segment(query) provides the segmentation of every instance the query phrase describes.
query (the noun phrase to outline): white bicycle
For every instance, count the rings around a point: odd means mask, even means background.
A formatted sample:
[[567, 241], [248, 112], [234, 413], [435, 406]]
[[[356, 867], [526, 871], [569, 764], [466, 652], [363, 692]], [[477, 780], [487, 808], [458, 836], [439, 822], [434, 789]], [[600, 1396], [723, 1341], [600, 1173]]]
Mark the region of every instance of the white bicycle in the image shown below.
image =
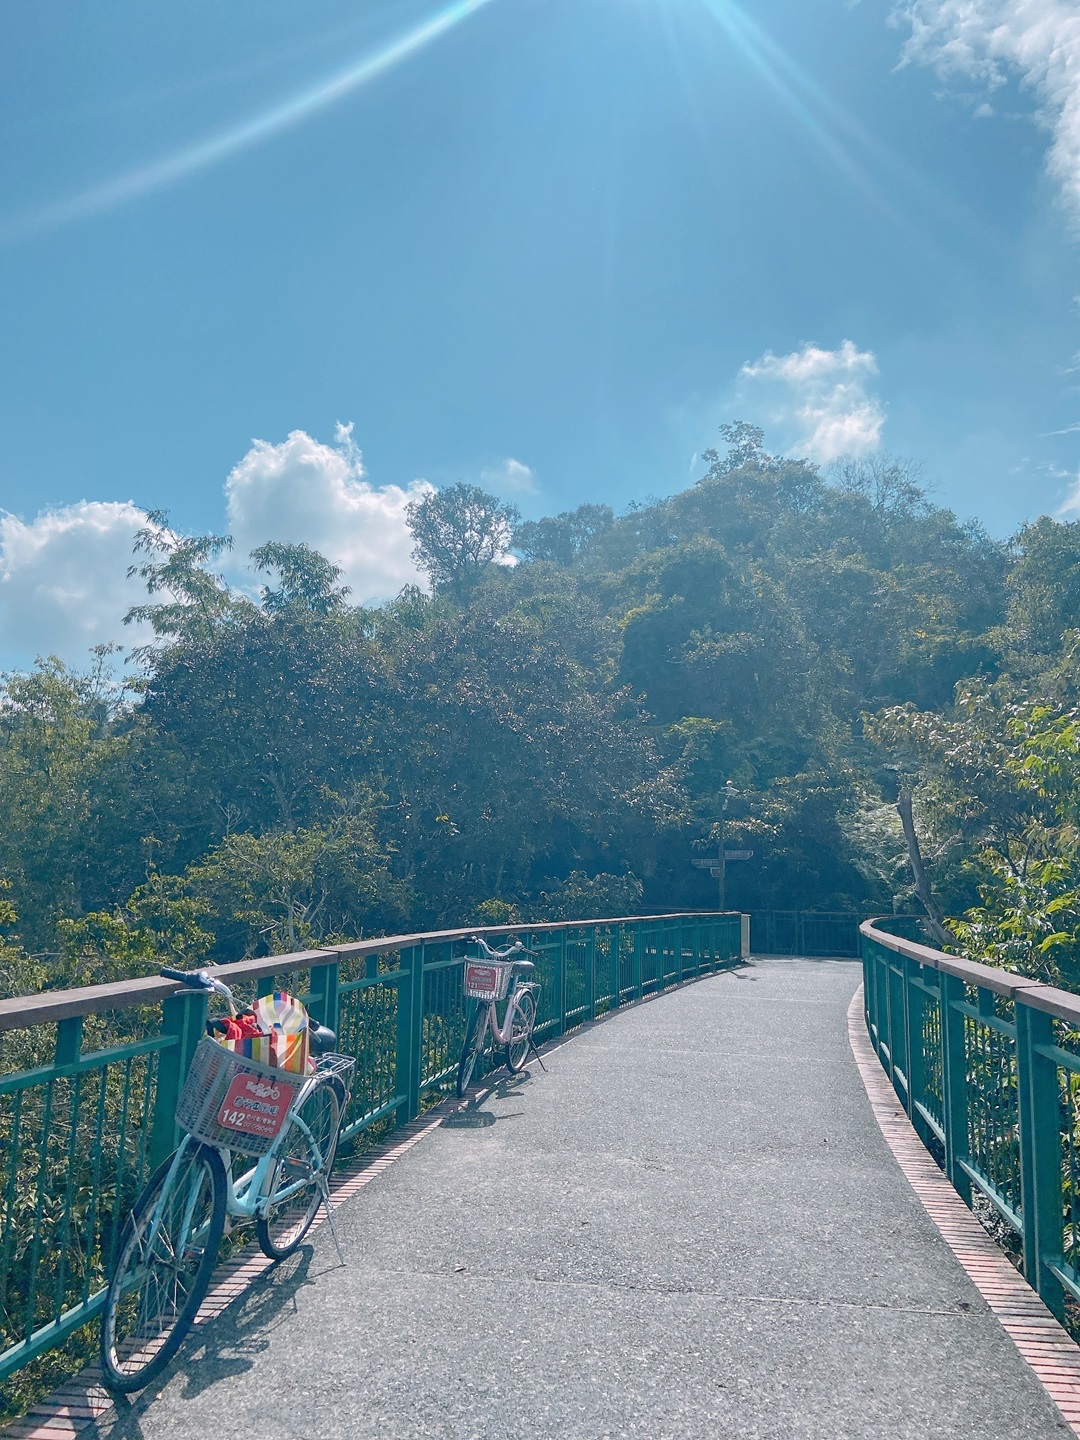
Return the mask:
[[[479, 946], [481, 955], [466, 957], [464, 972], [465, 994], [477, 1001], [469, 1021], [458, 1067], [457, 1092], [459, 1097], [466, 1094], [490, 1028], [493, 1045], [504, 1047], [506, 1068], [514, 1075], [522, 1070], [532, 1045], [540, 983], [530, 978], [537, 970], [534, 961], [525, 957], [533, 955], [519, 939], [502, 951], [493, 949], [481, 936], [471, 936], [467, 942]], [[505, 999], [506, 1003], [503, 1019], [499, 1021], [497, 1003]]]

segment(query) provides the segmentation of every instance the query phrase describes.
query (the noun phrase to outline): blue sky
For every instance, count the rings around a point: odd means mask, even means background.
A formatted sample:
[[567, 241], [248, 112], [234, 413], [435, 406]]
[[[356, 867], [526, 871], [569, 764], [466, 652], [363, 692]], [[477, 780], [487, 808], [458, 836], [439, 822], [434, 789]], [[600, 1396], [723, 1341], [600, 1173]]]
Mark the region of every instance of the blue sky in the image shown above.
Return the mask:
[[401, 511], [423, 482], [482, 481], [536, 515], [602, 499], [617, 507], [689, 484], [723, 419], [762, 422], [772, 448], [819, 458], [884, 449], [922, 461], [935, 498], [1003, 536], [1040, 512], [1071, 514], [1078, 469], [1077, 225], [1080, 218], [1080, 42], [1073, 0], [755, 0], [426, 0], [259, 0], [192, 0], [170, 7], [120, 0], [40, 0], [0, 9], [0, 335], [0, 663], [21, 663], [42, 649], [77, 657], [97, 638], [131, 639], [116, 622], [132, 596], [123, 575], [138, 507], [166, 507], [181, 529], [233, 529], [240, 553], [268, 538], [303, 538], [335, 554], [359, 598], [392, 593], [411, 573]]

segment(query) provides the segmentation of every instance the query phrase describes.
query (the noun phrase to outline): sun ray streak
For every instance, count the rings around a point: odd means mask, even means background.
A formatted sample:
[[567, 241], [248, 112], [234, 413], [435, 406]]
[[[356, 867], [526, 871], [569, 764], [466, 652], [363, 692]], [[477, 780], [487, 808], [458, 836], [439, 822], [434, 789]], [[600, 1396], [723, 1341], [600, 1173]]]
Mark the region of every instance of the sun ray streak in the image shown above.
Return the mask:
[[261, 113], [174, 152], [150, 164], [129, 171], [60, 202], [47, 205], [0, 222], [0, 240], [22, 239], [45, 230], [100, 214], [195, 175], [277, 135], [339, 101], [409, 59], [494, 0], [453, 0], [422, 22], [320, 82], [297, 93]]
[[890, 172], [893, 178], [917, 194], [929, 209], [967, 234], [977, 244], [988, 246], [988, 238], [969, 214], [864, 129], [860, 123], [825, 92], [735, 0], [699, 0], [702, 5], [720, 25], [745, 59], [841, 174], [900, 229], [908, 233], [924, 250], [940, 255], [896, 200], [856, 158], [849, 145], [838, 137], [842, 134], [869, 156], [878, 174]]

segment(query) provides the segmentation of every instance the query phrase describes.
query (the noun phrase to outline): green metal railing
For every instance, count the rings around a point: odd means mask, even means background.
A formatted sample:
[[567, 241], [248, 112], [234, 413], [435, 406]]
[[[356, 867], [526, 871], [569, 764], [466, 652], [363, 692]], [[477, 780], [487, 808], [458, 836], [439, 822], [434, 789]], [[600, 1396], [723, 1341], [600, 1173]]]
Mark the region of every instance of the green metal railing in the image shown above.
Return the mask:
[[[204, 1028], [208, 998], [156, 977], [0, 1001], [0, 1381], [89, 1322], [102, 1307], [103, 1288], [126, 1214], [149, 1174], [176, 1145], [175, 1106], [191, 1054]], [[539, 956], [538, 1038], [550, 1039], [623, 1004], [719, 969], [739, 957], [741, 926], [738, 914], [682, 914], [533, 926], [495, 927], [393, 937], [221, 966], [216, 973], [246, 1000], [280, 987], [302, 995], [315, 1018], [337, 1030], [340, 1049], [358, 1060], [344, 1135], [351, 1138], [380, 1121], [405, 1123], [454, 1081], [467, 1017], [461, 974], [464, 936], [520, 933]]]
[[859, 957], [859, 923], [867, 913], [842, 912], [759, 911], [750, 915], [750, 941], [752, 953], [759, 955], [782, 955], [820, 957]]
[[861, 925], [867, 1027], [879, 1058], [922, 1140], [940, 1155], [946, 1175], [969, 1206], [979, 1193], [1018, 1236], [1025, 1277], [1056, 1315], [1064, 1318], [1066, 1296], [1080, 1301], [1080, 996], [1006, 971], [949, 955], [889, 933], [891, 922], [880, 920]]

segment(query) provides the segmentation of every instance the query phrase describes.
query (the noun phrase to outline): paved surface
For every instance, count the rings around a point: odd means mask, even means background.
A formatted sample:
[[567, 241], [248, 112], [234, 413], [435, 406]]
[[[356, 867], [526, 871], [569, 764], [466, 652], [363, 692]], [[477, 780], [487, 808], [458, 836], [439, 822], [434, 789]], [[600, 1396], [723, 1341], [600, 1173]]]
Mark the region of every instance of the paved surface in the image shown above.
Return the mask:
[[338, 1214], [349, 1266], [339, 1270], [327, 1230], [185, 1347], [166, 1382], [93, 1432], [113, 1440], [166, 1440], [238, 1434], [261, 1440], [423, 1437], [504, 1440], [508, 1437], [649, 1437], [653, 1440], [819, 1440], [889, 1436], [891, 1440], [1047, 1440], [1067, 1433], [1057, 1412], [933, 1227], [892, 1158], [870, 1112], [847, 1042], [844, 1013], [861, 975], [855, 963], [769, 959], [675, 992], [580, 1033], [529, 1073], [423, 1141]]

